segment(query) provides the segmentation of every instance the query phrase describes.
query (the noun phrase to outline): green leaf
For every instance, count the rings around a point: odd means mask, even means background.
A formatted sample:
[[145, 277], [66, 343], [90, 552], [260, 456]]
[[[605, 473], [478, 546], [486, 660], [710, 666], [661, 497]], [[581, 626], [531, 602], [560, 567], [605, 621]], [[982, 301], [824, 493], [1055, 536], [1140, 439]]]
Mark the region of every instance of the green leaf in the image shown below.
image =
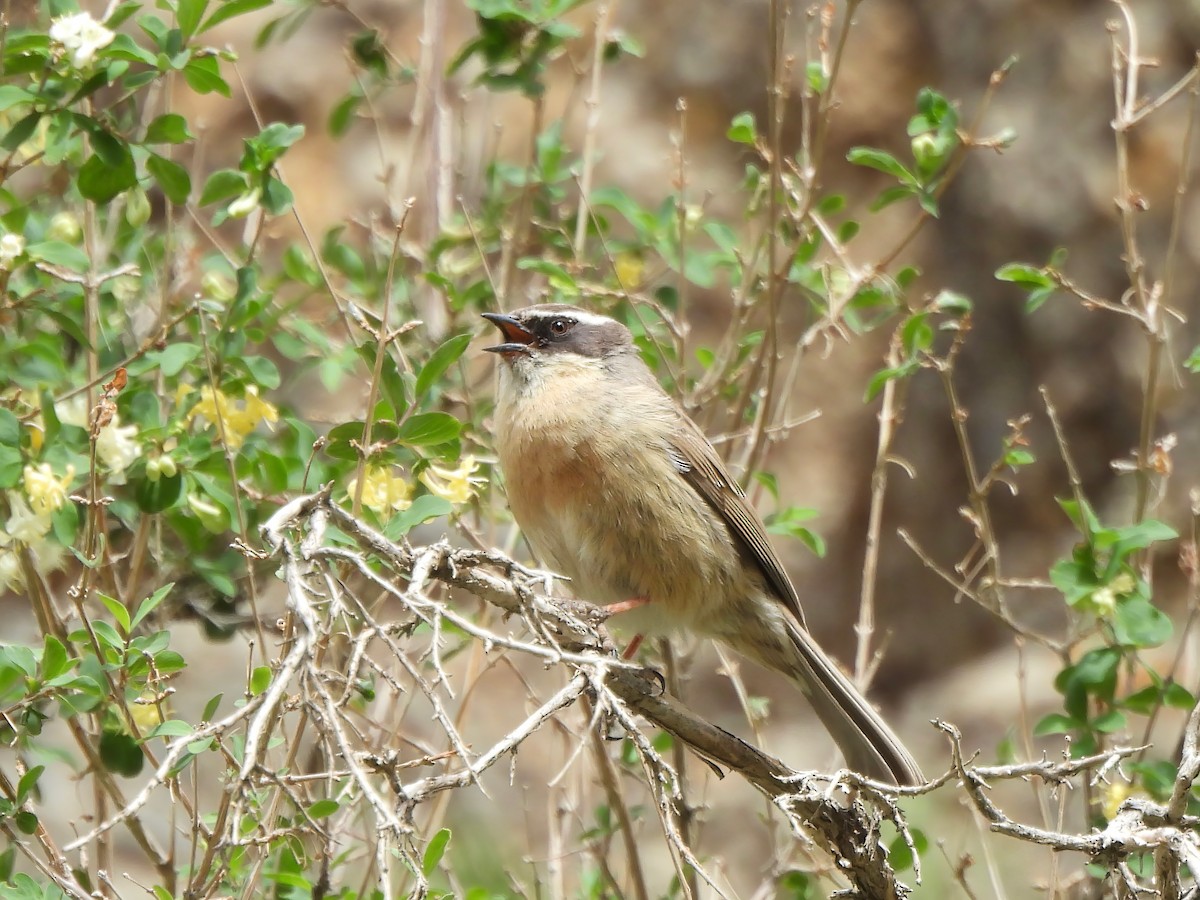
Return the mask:
[[73, 661], [68, 658], [66, 648], [58, 638], [52, 635], [46, 635], [44, 639], [43, 653], [41, 662], [39, 675], [43, 681], [49, 681], [68, 671], [73, 666]]
[[101, 761], [108, 770], [129, 778], [136, 777], [142, 770], [144, 763], [144, 757], [140, 747], [133, 737], [123, 732], [106, 730], [101, 736], [98, 749]]
[[1033, 732], [1035, 736], [1043, 736], [1057, 734], [1070, 734], [1080, 729], [1083, 724], [1067, 716], [1055, 713], [1044, 716], [1036, 725]]
[[207, 702], [202, 713], [200, 720], [202, 722], [210, 722], [215, 715], [223, 697], [223, 693], [218, 693]]
[[894, 368], [885, 368], [875, 373], [870, 380], [864, 395], [864, 402], [869, 402], [874, 399], [889, 381], [904, 378], [916, 372], [920, 367], [919, 362], [913, 360]]
[[434, 351], [417, 376], [415, 391], [415, 398], [418, 402], [430, 389], [452, 364], [456, 362], [465, 351], [471, 339], [470, 333], [452, 337], [443, 343]]
[[176, 0], [176, 22], [182, 34], [182, 38], [185, 43], [196, 33], [207, 7], [208, 0]]
[[183, 166], [155, 153], [150, 153], [146, 163], [147, 169], [167, 198], [176, 205], [183, 205], [187, 202], [191, 189], [190, 175]]
[[247, 142], [255, 146], [261, 162], [270, 163], [279, 158], [285, 150], [293, 145], [305, 135], [305, 127], [300, 124], [291, 124], [276, 122], [267, 125], [259, 135]]
[[807, 85], [813, 93], [818, 94], [825, 92], [829, 85], [830, 79], [824, 68], [823, 63], [813, 60], [806, 65], [805, 72]]
[[308, 807], [306, 811], [309, 816], [314, 819], [326, 818], [335, 813], [340, 809], [340, 804], [336, 799], [326, 798], [314, 802]]
[[[140, 63], [152, 67], [157, 67], [158, 61], [154, 53], [139, 45], [130, 34], [118, 33], [110, 45], [104, 50], [104, 54], [107, 59], [117, 59]], [[114, 17], [110, 16], [106, 22], [106, 26], [114, 30], [117, 26], [112, 23]], [[128, 9], [132, 7], [132, 11], [140, 8], [140, 4], [124, 4]]]
[[259, 666], [254, 668], [251, 674], [249, 687], [252, 695], [256, 696], [264, 692], [271, 682], [272, 674], [270, 667], [266, 666]]
[[192, 89], [198, 93], [203, 94], [216, 92], [228, 99], [232, 96], [230, 87], [221, 76], [218, 61], [215, 56], [198, 56], [192, 58], [184, 68], [183, 73], [185, 80]]
[[1015, 468], [1032, 464], [1036, 461], [1036, 457], [1030, 452], [1026, 450], [1017, 448], [1013, 448], [1006, 451], [1003, 458], [1004, 464], [1010, 467]]
[[0, 447], [18, 448], [20, 443], [20, 422], [16, 415], [8, 409], [0, 407]]
[[734, 117], [727, 132], [727, 138], [733, 142], [750, 145], [755, 145], [757, 138], [756, 125], [754, 116], [748, 112], [743, 112]]
[[175, 583], [171, 582], [160, 587], [149, 597], [144, 600], [139, 606], [129, 625], [129, 631], [134, 630], [167, 596], [173, 588]]
[[1195, 373], [1200, 371], [1200, 346], [1196, 346], [1191, 352], [1183, 364], [1189, 371]]
[[[888, 861], [895, 870], [903, 871], [913, 868], [915, 862], [912, 850], [902, 836], [897, 835], [888, 846]], [[928, 847], [928, 840], [924, 832], [919, 829], [913, 828], [910, 832], [913, 844], [917, 851], [918, 855], [925, 853]]]
[[414, 446], [434, 446], [452, 441], [459, 437], [461, 430], [461, 423], [451, 415], [441, 412], [428, 412], [414, 415], [404, 422], [399, 431], [397, 441]]
[[1125, 729], [1127, 725], [1127, 720], [1125, 715], [1119, 710], [1110, 710], [1091, 720], [1090, 724], [1093, 730], [1103, 733], [1112, 733], [1121, 731]]
[[36, 97], [23, 87], [15, 84], [0, 84], [0, 111], [6, 111], [17, 105], [31, 102]]
[[155, 354], [158, 366], [163, 375], [168, 378], [173, 378], [177, 376], [192, 362], [200, 356], [203, 348], [198, 344], [183, 342], [177, 342], [169, 345]]
[[1170, 618], [1144, 597], [1135, 595], [1118, 600], [1113, 621], [1115, 639], [1122, 645], [1143, 648], [1157, 647], [1169, 640], [1173, 632], [1173, 625]]
[[1032, 288], [1054, 288], [1055, 284], [1053, 280], [1042, 268], [1020, 263], [1011, 263], [1000, 267], [996, 270], [994, 277], [998, 280], [1017, 284]]
[[447, 828], [441, 828], [430, 841], [425, 852], [422, 863], [422, 873], [428, 877], [436, 870], [443, 856], [451, 837], [451, 830]]
[[85, 198], [101, 204], [106, 204], [119, 194], [137, 185], [136, 169], [131, 155], [125, 154], [120, 165], [112, 165], [104, 161], [99, 155], [92, 154], [80, 169], [76, 183], [80, 192]]
[[936, 308], [952, 315], [964, 315], [972, 312], [973, 306], [971, 299], [965, 295], [948, 289], [944, 289], [935, 296], [933, 303]]
[[149, 144], [161, 143], [178, 144], [194, 140], [194, 136], [190, 132], [187, 121], [183, 116], [175, 113], [167, 113], [156, 118], [148, 126], [142, 142]]
[[146, 740], [163, 737], [182, 737], [192, 734], [195, 730], [192, 725], [185, 721], [179, 720], [166, 720], [155, 726], [143, 735]]
[[452, 512], [453, 506], [449, 501], [432, 494], [423, 494], [415, 499], [410, 507], [400, 512], [388, 522], [384, 530], [386, 536], [392, 540], [397, 540], [407, 534], [412, 528], [429, 520], [444, 516]]
[[286, 212], [293, 206], [294, 196], [290, 188], [278, 178], [271, 176], [266, 179], [261, 200], [262, 207], [271, 215], [280, 215]]
[[1164, 692], [1164, 701], [1167, 706], [1179, 709], [1189, 710], [1195, 705], [1196, 700], [1192, 693], [1178, 683], [1171, 682], [1166, 685]]
[[880, 194], [869, 206], [870, 211], [877, 212], [898, 201], [903, 200], [911, 196], [916, 192], [914, 187], [906, 185], [896, 185], [883, 190]]
[[271, 359], [261, 356], [245, 356], [242, 361], [255, 384], [267, 390], [274, 390], [278, 388], [282, 381], [278, 367]]
[[176, 505], [183, 493], [184, 479], [182, 473], [171, 475], [161, 475], [157, 481], [153, 481], [148, 478], [142, 478], [134, 483], [134, 498], [139, 509], [143, 512], [152, 514], [164, 512]]
[[21, 777], [18, 783], [16, 795], [16, 803], [23, 803], [28, 799], [41, 775], [45, 770], [45, 765], [38, 765], [28, 769]]
[[328, 127], [331, 134], [335, 137], [342, 137], [349, 128], [355, 113], [362, 104], [364, 97], [356, 90], [345, 96], [335, 105], [328, 118]]
[[1089, 504], [1085, 501], [1082, 506], [1072, 498], [1057, 498], [1057, 502], [1081, 534], [1089, 538], [1102, 530], [1101, 524]]
[[893, 176], [905, 185], [915, 185], [919, 182], [913, 174], [891, 154], [876, 148], [859, 146], [850, 149], [847, 155], [847, 159], [851, 164], [872, 168]]
[[1026, 298], [1025, 307], [1026, 313], [1031, 314], [1041, 307], [1048, 299], [1056, 293], [1056, 289], [1052, 287], [1042, 287], [1030, 291]]
[[14, 124], [0, 140], [0, 147], [10, 152], [15, 151], [32, 136], [42, 117], [42, 112], [31, 112]]
[[1163, 702], [1163, 690], [1158, 685], [1150, 685], [1121, 700], [1121, 707], [1130, 711], [1144, 715], [1148, 715]]
[[7, 489], [15, 487], [21, 479], [23, 471], [24, 461], [22, 454], [17, 446], [10, 446], [0, 443], [0, 489]]
[[80, 115], [74, 118], [90, 136], [93, 151], [105, 164], [116, 167], [124, 166], [127, 160], [131, 158], [131, 152], [125, 141], [102, 128], [96, 121], [85, 116]]
[[230, 19], [270, 6], [272, 0], [230, 0], [230, 2], [222, 3], [200, 27], [197, 33], [202, 33]]
[[130, 631], [130, 621], [129, 612], [122, 603], [118, 600], [101, 593], [96, 594], [109, 611], [120, 628], [122, 635], [128, 635]]
[[82, 274], [87, 272], [90, 266], [90, 261], [86, 253], [82, 248], [58, 240], [49, 240], [29, 244], [26, 248], [26, 253], [31, 259], [45, 262]]
[[197, 205], [204, 206], [221, 201], [243, 194], [248, 188], [248, 182], [244, 173], [231, 169], [221, 169], [212, 173], [206, 180]]
[[1091, 597], [1094, 592], [1105, 586], [1106, 582], [1097, 576], [1093, 566], [1088, 558], [1078, 559], [1072, 558], [1057, 561], [1050, 569], [1050, 581], [1063, 595], [1068, 605], [1074, 606]]
[[913, 357], [927, 350], [932, 346], [934, 335], [933, 329], [928, 322], [929, 313], [915, 313], [906, 320], [901, 330], [901, 343], [907, 356]]
[[[1103, 647], [1086, 652], [1077, 663], [1062, 670], [1055, 680], [1055, 687], [1070, 700], [1070, 694], [1081, 692], [1107, 701], [1112, 699], [1115, 687], [1116, 674], [1123, 655], [1121, 649], [1110, 647]], [[1077, 712], [1068, 706], [1068, 711]]]
[[581, 291], [575, 278], [570, 275], [564, 267], [552, 261], [538, 258], [523, 258], [516, 263], [519, 269], [538, 272], [546, 277], [550, 286], [564, 294], [571, 296], [577, 296]]
[[1135, 551], [1148, 548], [1153, 543], [1173, 540], [1178, 537], [1177, 531], [1159, 520], [1148, 519], [1141, 522], [1112, 530], [1112, 541], [1097, 538], [1097, 547], [1103, 547], [1111, 543], [1113, 554], [1123, 558]]

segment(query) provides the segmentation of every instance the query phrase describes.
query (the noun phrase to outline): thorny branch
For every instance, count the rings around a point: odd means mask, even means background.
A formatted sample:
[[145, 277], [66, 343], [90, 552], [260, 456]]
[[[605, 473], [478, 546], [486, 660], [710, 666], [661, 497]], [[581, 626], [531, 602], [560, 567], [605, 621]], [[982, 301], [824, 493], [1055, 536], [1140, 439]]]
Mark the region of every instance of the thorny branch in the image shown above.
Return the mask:
[[[841, 896], [888, 900], [910, 894], [889, 863], [881, 838], [881, 824], [890, 821], [911, 848], [912, 839], [897, 800], [957, 782], [993, 832], [1060, 850], [1083, 853], [1105, 864], [1129, 891], [1145, 891], [1128, 863], [1130, 855], [1156, 850], [1156, 885], [1164, 896], [1182, 897], [1184, 867], [1200, 872], [1198, 821], [1176, 797], [1165, 807], [1130, 798], [1104, 830], [1081, 835], [1035, 828], [1010, 819], [988, 796], [991, 784], [1004, 779], [1036, 780], [1065, 791], [1090, 771], [1092, 783], [1108, 779], [1137, 748], [1116, 749], [1095, 757], [991, 767], [971, 766], [954, 726], [936, 723], [950, 738], [953, 764], [944, 775], [922, 788], [896, 789], [844, 771], [829, 775], [799, 772], [695, 714], [667, 692], [659, 674], [621, 660], [601, 626], [604, 613], [584, 603], [551, 596], [549, 575], [522, 567], [499, 553], [452, 547], [444, 541], [420, 548], [394, 543], [331, 501], [327, 490], [290, 501], [261, 530], [266, 543], [281, 558], [280, 577], [287, 589], [288, 625], [270, 684], [234, 712], [170, 743], [158, 769], [128, 806], [63, 848], [78, 851], [141, 810], [156, 790], [169, 784], [195, 743], [208, 737], [222, 743], [236, 728], [246, 730], [242, 758], [230, 761], [230, 812], [212, 832], [211, 840], [225, 846], [257, 844], [269, 836], [256, 824], [254, 799], [267, 786], [287, 792], [291, 802], [304, 809], [290, 785], [327, 780], [346, 808], [367, 812], [374, 836], [372, 873], [385, 895], [397, 895], [397, 878], [413, 879], [403, 892], [421, 898], [428, 893], [416, 816], [423, 802], [448, 791], [481, 786], [479, 779], [551, 720], [586, 696], [596, 711], [592, 726], [607, 718], [628, 736], [642, 764], [663, 835], [679, 870], [690, 868], [719, 896], [726, 896], [683, 838], [677, 768], [652, 745], [645, 724], [664, 729], [715, 768], [734, 771], [768, 797], [784, 816], [795, 836], [827, 853], [848, 886]], [[492, 746], [476, 751], [457, 734], [442, 699], [451, 694], [440, 651], [409, 639], [416, 625], [427, 624], [436, 639], [451, 627], [490, 652], [524, 653], [570, 672], [562, 687], [521, 716]], [[427, 748], [419, 759], [381, 747], [352, 713], [353, 683], [366, 671], [398, 688], [393, 669], [426, 699], [449, 747], [444, 753]], [[320, 774], [281, 770], [270, 750], [272, 734], [299, 711], [315, 723], [328, 765]], [[484, 628], [442, 600], [444, 587], [464, 590], [525, 623], [525, 634]], [[1193, 712], [1175, 795], [1185, 798], [1200, 766], [1200, 712]], [[391, 616], [384, 622], [365, 596], [385, 596]], [[414, 775], [414, 766], [442, 765], [436, 774]], [[393, 871], [396, 856], [405, 862], [405, 872]], [[381, 647], [390, 663], [371, 658]]]
[[[907, 836], [907, 827], [893, 797], [896, 791], [843, 772], [834, 778], [796, 772], [726, 731], [696, 716], [675, 698], [665, 694], [661, 676], [618, 659], [611, 641], [599, 627], [604, 616], [591, 606], [547, 595], [545, 574], [527, 570], [498, 554], [455, 548], [443, 542], [416, 550], [393, 542], [330, 502], [326, 493], [320, 493], [288, 503], [262, 530], [269, 545], [285, 554], [285, 577], [302, 566], [347, 565], [376, 588], [404, 601], [409, 611], [427, 623], [440, 618], [491, 646], [521, 651], [573, 668], [574, 674], [565, 687], [517, 724], [501, 741], [476, 756], [463, 749], [457, 755], [462, 767], [448, 773], [405, 782], [394, 772], [388, 775], [392, 790], [408, 822], [416, 805], [438, 792], [468, 786], [486, 769], [509, 754], [548, 719], [586, 694], [629, 735], [642, 761], [646, 779], [655, 796], [664, 834], [675, 855], [721, 893], [680, 835], [676, 772], [645, 736], [643, 720], [669, 732], [711, 763], [736, 771], [762, 791], [783, 811], [794, 831], [830, 854], [851, 886], [851, 895], [872, 898], [902, 897], [909, 893], [888, 864], [880, 839], [879, 826], [886, 818]], [[483, 630], [453, 609], [429, 596], [424, 587], [435, 583], [462, 589], [527, 622], [529, 640]], [[356, 550], [327, 546], [313, 535], [322, 531], [327, 520], [357, 543]], [[289, 582], [291, 600], [306, 602], [311, 590]], [[298, 544], [287, 536], [297, 528], [306, 530]]]

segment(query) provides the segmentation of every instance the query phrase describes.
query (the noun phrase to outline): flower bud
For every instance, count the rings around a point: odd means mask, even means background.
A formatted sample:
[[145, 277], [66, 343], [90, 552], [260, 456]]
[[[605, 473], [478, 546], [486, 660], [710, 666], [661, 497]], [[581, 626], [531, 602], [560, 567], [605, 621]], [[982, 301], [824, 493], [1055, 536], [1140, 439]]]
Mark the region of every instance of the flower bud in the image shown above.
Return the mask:
[[149, 199], [145, 191], [138, 186], [129, 190], [126, 195], [125, 220], [132, 227], [137, 228], [143, 225], [149, 220], [151, 213], [151, 207]]

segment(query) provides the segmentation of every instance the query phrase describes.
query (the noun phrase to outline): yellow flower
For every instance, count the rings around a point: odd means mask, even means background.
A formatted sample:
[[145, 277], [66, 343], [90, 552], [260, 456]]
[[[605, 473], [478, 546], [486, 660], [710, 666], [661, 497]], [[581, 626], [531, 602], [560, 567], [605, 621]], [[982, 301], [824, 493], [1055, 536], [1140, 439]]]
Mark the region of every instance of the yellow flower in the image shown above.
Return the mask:
[[644, 272], [644, 265], [642, 261], [635, 253], [627, 252], [618, 255], [614, 261], [614, 268], [617, 279], [621, 288], [628, 291], [636, 288], [642, 283]]
[[[362, 500], [363, 505], [381, 515], [387, 515], [407, 509], [411, 504], [411, 484], [404, 478], [396, 474], [392, 466], [367, 466], [363, 477]], [[357, 495], [357, 478], [349, 480], [348, 495], [351, 500]]]
[[1122, 803], [1134, 793], [1132, 786], [1122, 781], [1107, 784], [1103, 793], [1102, 806], [1106, 819], [1111, 820], [1115, 817]]
[[48, 462], [36, 466], [28, 465], [24, 467], [24, 488], [32, 510], [39, 515], [48, 515], [60, 508], [67, 502], [70, 486], [75, 474], [74, 465], [68, 465], [65, 475], [60, 479], [56, 478]]
[[[249, 434], [261, 423], [271, 424], [279, 420], [278, 409], [271, 403], [260, 398], [257, 387], [252, 385], [247, 388], [245, 397], [241, 400], [231, 398], [219, 389], [215, 389], [210, 385], [203, 385], [200, 390], [201, 398], [188, 413], [185, 421], [189, 424], [197, 418], [202, 418], [215, 427], [219, 421], [223, 427], [224, 435], [231, 449], [239, 449]], [[191, 392], [180, 387], [176, 394], [177, 401]]]
[[470, 477], [478, 468], [478, 462], [470, 455], [462, 459], [457, 469], [449, 470], [435, 464], [429, 466], [419, 477], [431, 493], [456, 505], [468, 502], [475, 494], [475, 486], [486, 483], [486, 479]]
[[272, 424], [278, 421], [279, 416], [277, 408], [271, 403], [260, 398], [257, 386], [251, 385], [247, 388], [245, 400], [245, 414], [252, 418], [256, 425], [260, 420]]
[[143, 695], [129, 705], [130, 716], [136, 724], [139, 730], [143, 733], [152, 729], [163, 721], [158, 705], [154, 702], [153, 695]]

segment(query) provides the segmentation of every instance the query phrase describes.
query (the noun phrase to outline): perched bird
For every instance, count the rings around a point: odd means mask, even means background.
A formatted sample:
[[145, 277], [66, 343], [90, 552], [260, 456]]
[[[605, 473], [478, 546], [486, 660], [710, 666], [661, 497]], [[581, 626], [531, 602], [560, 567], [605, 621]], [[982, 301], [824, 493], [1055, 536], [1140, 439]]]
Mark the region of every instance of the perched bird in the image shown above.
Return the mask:
[[484, 316], [501, 330], [504, 342], [486, 349], [501, 356], [495, 423], [495, 444], [514, 518], [543, 562], [571, 579], [576, 594], [589, 602], [631, 610], [621, 616], [640, 630], [687, 630], [719, 640], [744, 655], [790, 677], [801, 689], [855, 772], [898, 785], [922, 784], [924, 778], [910, 753], [860, 692], [808, 633], [797, 593], [769, 542], [764, 524], [701, 431], [662, 389], [634, 346], [630, 331], [617, 320], [567, 305], [549, 304]]

